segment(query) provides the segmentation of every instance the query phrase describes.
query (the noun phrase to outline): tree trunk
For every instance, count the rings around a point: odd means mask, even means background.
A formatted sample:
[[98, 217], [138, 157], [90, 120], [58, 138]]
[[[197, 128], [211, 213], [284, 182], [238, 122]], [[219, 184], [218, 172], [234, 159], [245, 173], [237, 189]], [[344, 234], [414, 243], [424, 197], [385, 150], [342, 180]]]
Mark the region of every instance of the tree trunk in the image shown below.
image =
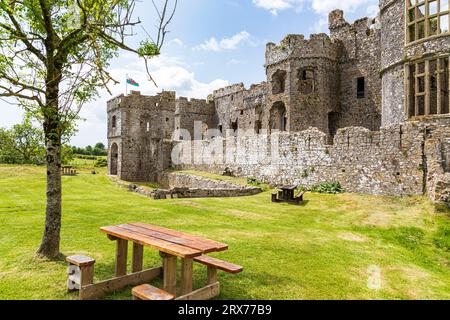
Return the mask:
[[46, 149], [47, 169], [47, 186], [46, 197], [47, 195], [46, 212], [45, 229], [40, 247], [37, 253], [41, 256], [48, 258], [55, 258], [59, 256], [60, 251], [60, 234], [62, 210], [62, 202], [61, 197], [62, 193], [61, 170], [61, 147], [60, 138], [50, 137], [47, 141]]
[[[59, 93], [59, 89], [60, 73], [56, 73], [56, 76], [50, 76], [47, 83], [46, 102], [47, 104], [44, 110], [44, 130], [46, 146], [47, 179], [46, 196], [47, 201], [46, 206], [46, 216], [44, 233], [40, 247], [37, 252], [38, 256], [54, 259], [58, 257], [60, 253], [60, 234], [62, 211], [62, 192], [61, 169], [61, 142], [62, 138], [58, 99]], [[57, 79], [57, 81], [49, 80], [51, 79]]]

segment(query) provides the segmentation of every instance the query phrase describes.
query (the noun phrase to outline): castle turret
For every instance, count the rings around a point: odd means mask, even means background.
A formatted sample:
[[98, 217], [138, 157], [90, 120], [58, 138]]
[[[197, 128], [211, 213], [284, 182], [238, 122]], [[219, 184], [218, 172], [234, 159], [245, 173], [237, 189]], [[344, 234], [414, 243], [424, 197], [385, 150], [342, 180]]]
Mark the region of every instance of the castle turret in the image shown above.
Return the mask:
[[268, 44], [266, 51], [266, 72], [272, 90], [269, 101], [270, 107], [270, 115], [269, 128], [278, 130], [295, 131], [305, 130], [312, 126], [316, 127], [325, 132], [329, 133], [328, 114], [332, 112], [337, 112], [339, 108], [338, 71], [339, 47], [325, 34], [312, 34], [309, 39], [305, 39], [303, 35], [289, 35], [284, 38], [279, 45]]
[[109, 101], [107, 106], [108, 120], [109, 174], [116, 175], [122, 179], [130, 181], [155, 181], [157, 172], [168, 168], [171, 164], [171, 140], [174, 129], [175, 101], [175, 92], [163, 92], [155, 96], [144, 96], [133, 90], [129, 96], [121, 95]]

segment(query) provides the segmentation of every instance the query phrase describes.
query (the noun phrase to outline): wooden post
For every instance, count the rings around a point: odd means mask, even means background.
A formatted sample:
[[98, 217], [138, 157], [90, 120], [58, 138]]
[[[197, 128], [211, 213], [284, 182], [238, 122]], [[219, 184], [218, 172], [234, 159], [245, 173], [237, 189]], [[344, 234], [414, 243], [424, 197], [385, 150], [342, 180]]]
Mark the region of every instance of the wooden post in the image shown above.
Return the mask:
[[93, 284], [94, 278], [94, 264], [92, 264], [92, 265], [81, 268], [81, 285], [82, 287]]
[[116, 277], [120, 277], [126, 275], [127, 271], [127, 260], [128, 242], [127, 240], [119, 239], [117, 239], [116, 248], [116, 258], [115, 273]]
[[132, 273], [134, 273], [142, 271], [143, 267], [143, 246], [136, 243], [133, 243], [133, 248], [132, 267]]
[[160, 252], [160, 255], [163, 259], [163, 289], [167, 292], [176, 295], [177, 283], [177, 257], [164, 253]]
[[217, 268], [216, 268], [209, 266], [207, 268], [208, 283], [209, 285], [218, 282], [217, 277]]
[[181, 295], [185, 295], [191, 292], [193, 287], [192, 281], [193, 271], [193, 259], [188, 258], [182, 260], [182, 280], [181, 291]]

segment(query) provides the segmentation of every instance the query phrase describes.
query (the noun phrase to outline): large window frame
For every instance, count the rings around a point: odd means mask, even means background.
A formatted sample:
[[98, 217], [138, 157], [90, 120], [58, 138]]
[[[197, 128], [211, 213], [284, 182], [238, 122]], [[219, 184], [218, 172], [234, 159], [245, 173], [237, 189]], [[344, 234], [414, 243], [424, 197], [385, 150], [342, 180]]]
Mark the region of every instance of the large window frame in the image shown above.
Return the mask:
[[407, 43], [417, 42], [432, 37], [450, 34], [450, 0], [406, 0], [406, 39]]
[[406, 100], [406, 106], [405, 111], [408, 118], [424, 116], [428, 116], [445, 115], [450, 114], [450, 60], [448, 55], [445, 55], [431, 58], [418, 60], [405, 64], [405, 78]]

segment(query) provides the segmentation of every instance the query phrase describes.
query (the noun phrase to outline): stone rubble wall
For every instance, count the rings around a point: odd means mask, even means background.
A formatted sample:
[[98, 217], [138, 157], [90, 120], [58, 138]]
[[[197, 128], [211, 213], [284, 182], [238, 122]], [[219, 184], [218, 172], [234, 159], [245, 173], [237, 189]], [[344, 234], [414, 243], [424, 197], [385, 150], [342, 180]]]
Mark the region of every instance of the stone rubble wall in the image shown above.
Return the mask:
[[[328, 182], [340, 182], [347, 191], [370, 194], [387, 195], [420, 195], [424, 193], [424, 178], [423, 157], [424, 129], [415, 123], [388, 127], [380, 132], [373, 132], [361, 127], [352, 127], [339, 130], [334, 139], [334, 144], [327, 144], [327, 135], [314, 128], [298, 133], [279, 133], [238, 138], [234, 137], [223, 139], [218, 138], [210, 141], [189, 141], [175, 142], [177, 149], [186, 151], [189, 160], [189, 153], [196, 162], [175, 165], [180, 169], [193, 169], [221, 173], [228, 167], [236, 176], [251, 177], [272, 185], [295, 184], [310, 186]], [[273, 153], [280, 155], [278, 158], [270, 158]], [[225, 146], [224, 151], [219, 150], [221, 145]]]
[[191, 174], [174, 172], [162, 172], [158, 174], [158, 182], [162, 187], [167, 189], [176, 188], [186, 188], [207, 189], [211, 190], [216, 189], [253, 189], [253, 187], [242, 186], [231, 182], [211, 179]]
[[135, 184], [122, 181], [115, 177], [110, 178], [121, 187], [126, 188], [131, 192], [137, 193], [157, 200], [162, 199], [193, 198], [228, 197], [238, 197], [255, 195], [262, 192], [261, 188], [249, 186], [242, 186], [231, 182], [216, 180], [189, 174], [173, 172], [162, 172], [158, 174], [158, 183], [165, 189], [158, 189], [154, 190], [139, 186]]

